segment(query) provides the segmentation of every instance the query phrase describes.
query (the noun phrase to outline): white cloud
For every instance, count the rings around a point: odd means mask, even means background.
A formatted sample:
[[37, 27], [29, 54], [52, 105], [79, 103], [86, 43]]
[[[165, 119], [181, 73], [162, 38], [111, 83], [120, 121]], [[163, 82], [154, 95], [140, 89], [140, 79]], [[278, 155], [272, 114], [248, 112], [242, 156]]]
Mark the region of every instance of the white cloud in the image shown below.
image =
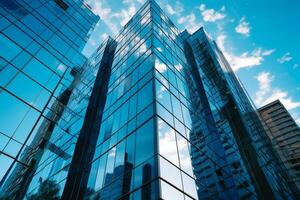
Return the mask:
[[286, 62], [290, 62], [288, 61], [292, 60], [292, 57], [290, 53], [288, 52], [286, 53], [281, 57], [278, 59], [276, 60], [281, 64], [282, 64]]
[[175, 5], [168, 4], [167, 3], [165, 7], [167, 12], [171, 15], [175, 15], [180, 16], [180, 15], [184, 10], [184, 8], [182, 4], [178, 1], [176, 1]]
[[300, 107], [300, 101], [293, 101], [293, 99], [289, 96], [287, 92], [279, 88], [273, 88], [271, 84], [275, 79], [275, 75], [274, 77], [270, 72], [261, 72], [255, 77], [259, 84], [259, 90], [256, 92], [255, 97], [255, 102], [259, 107], [267, 104], [278, 99], [282, 102], [285, 107], [290, 110]]
[[132, 17], [136, 12], [137, 11], [135, 6], [134, 5], [130, 5], [132, 6], [128, 6], [130, 7], [126, 9], [123, 9], [119, 12], [112, 14], [112, 16], [118, 18], [120, 21], [120, 25], [122, 26], [126, 25], [126, 24]]
[[102, 41], [106, 40], [109, 36], [107, 33], [103, 33], [103, 35], [102, 33], [100, 37], [101, 41]]
[[158, 60], [156, 60], [155, 63], [155, 67], [159, 72], [163, 73], [167, 70], [167, 66], [163, 63]]
[[178, 23], [184, 25], [187, 30], [191, 33], [193, 33], [201, 27], [201, 25], [198, 21], [197, 23], [196, 17], [194, 13], [191, 13], [191, 14], [184, 16], [183, 16], [178, 19]]
[[235, 71], [237, 71], [243, 68], [251, 68], [256, 66], [261, 65], [264, 60], [264, 57], [267, 56], [271, 55], [275, 50], [274, 49], [266, 50], [262, 50], [262, 48], [257, 48], [250, 52], [244, 52], [240, 55], [236, 55], [228, 51], [225, 47], [225, 45], [226, 35], [222, 34], [218, 36], [216, 41], [219, 47], [228, 61], [231, 65], [232, 69]]
[[63, 72], [67, 69], [66, 68], [63, 64], [59, 64], [57, 68], [57, 70], [61, 71], [59, 72]]
[[125, 4], [137, 4], [137, 3], [141, 4], [145, 3], [146, 0], [123, 0], [122, 3]]
[[225, 10], [225, 6], [221, 6], [223, 7], [218, 11], [213, 10], [215, 9], [206, 9], [206, 5], [205, 4], [201, 4], [199, 7], [199, 9], [203, 18], [204, 21], [210, 22], [214, 22], [218, 20], [224, 19], [226, 16], [224, 12]]
[[242, 17], [235, 29], [236, 32], [241, 34], [245, 36], [249, 36], [250, 34], [250, 29], [251, 29], [249, 25], [249, 22], [246, 21], [245, 17]]
[[[120, 27], [117, 26], [116, 23], [115, 24], [111, 18], [112, 12], [112, 11], [110, 7], [106, 6], [106, 2], [104, 1], [97, 1], [89, 0], [85, 2], [87, 3], [93, 8], [93, 12], [100, 16], [100, 22], [103, 22], [110, 30], [113, 34], [116, 34], [118, 31]], [[101, 26], [100, 24], [99, 26]]]

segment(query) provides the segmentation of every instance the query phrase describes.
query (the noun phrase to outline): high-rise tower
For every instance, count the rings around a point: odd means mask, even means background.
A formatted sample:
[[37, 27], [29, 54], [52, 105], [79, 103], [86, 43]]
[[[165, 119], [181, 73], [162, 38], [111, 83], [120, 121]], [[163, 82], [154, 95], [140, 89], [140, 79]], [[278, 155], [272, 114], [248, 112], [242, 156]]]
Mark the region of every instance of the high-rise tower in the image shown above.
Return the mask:
[[267, 133], [269, 137], [274, 144], [275, 148], [279, 155], [285, 168], [290, 176], [289, 181], [296, 184], [300, 190], [300, 129], [299, 127], [290, 114], [284, 106], [280, 101], [281, 100], [276, 100], [258, 109], [259, 112], [267, 127]]
[[[124, 27], [116, 38], [106, 40], [76, 74], [76, 81], [63, 110], [59, 109], [61, 113], [50, 137], [47, 147], [56, 149], [43, 154], [26, 193], [27, 197], [38, 196], [47, 188], [63, 199], [164, 199], [168, 200], [195, 199], [293, 199], [293, 189], [287, 181], [272, 145], [250, 100], [218, 47], [202, 28], [192, 34], [179, 31], [154, 0], [148, 0]], [[65, 138], [65, 134], [61, 134], [62, 129], [71, 134], [70, 138]]]
[[[0, 161], [1, 165], [0, 174], [0, 198], [3, 194], [11, 199], [19, 199], [23, 196], [44, 153], [50, 152], [54, 155], [71, 160], [72, 152], [66, 152], [59, 145], [58, 141], [50, 140], [58, 126], [58, 122], [70, 111], [66, 106], [75, 87], [81, 80], [77, 72], [87, 59], [81, 52], [88, 39], [90, 33], [99, 19], [82, 0], [53, 0], [49, 1], [43, 0], [1, 0], [0, 5], [0, 59], [1, 63], [0, 70]], [[67, 127], [60, 126], [60, 138], [71, 138], [72, 133], [67, 131]], [[69, 141], [65, 139], [65, 144]]]

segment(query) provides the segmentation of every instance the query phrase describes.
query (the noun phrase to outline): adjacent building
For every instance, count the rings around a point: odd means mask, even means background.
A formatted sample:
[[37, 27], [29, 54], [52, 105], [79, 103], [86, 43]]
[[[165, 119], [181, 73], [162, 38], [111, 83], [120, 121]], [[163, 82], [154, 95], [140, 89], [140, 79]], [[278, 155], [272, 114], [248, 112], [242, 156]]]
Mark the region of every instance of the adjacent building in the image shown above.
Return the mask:
[[[57, 124], [64, 120], [70, 121], [76, 110], [76, 107], [66, 108], [72, 93], [74, 93], [79, 82], [83, 82], [78, 73], [87, 59], [81, 52], [92, 30], [99, 19], [82, 0], [54, 0], [50, 1], [42, 0], [0, 0], [0, 64], [0, 161], [1, 165], [0, 174], [0, 194], [10, 199], [22, 199], [36, 171], [38, 164], [42, 162], [43, 158], [48, 152], [54, 157], [58, 157], [66, 161], [70, 161], [73, 155], [71, 150], [67, 152], [60, 144], [60, 141], [66, 145], [69, 143], [70, 149], [77, 139], [71, 139], [76, 135], [71, 128]], [[54, 134], [57, 140], [53, 140]]]
[[258, 109], [259, 112], [266, 126], [268, 135], [272, 141], [276, 150], [280, 156], [285, 168], [290, 176], [290, 182], [295, 182], [299, 190], [300, 188], [300, 129], [299, 127], [290, 114], [284, 106], [280, 101], [281, 100], [276, 100]]
[[[117, 199], [151, 200], [161, 199], [170, 200], [219, 199], [295, 199], [295, 191], [292, 183], [287, 179], [287, 175], [255, 109], [222, 53], [216, 44], [202, 28], [192, 34], [186, 31], [180, 32], [154, 0], [148, 0], [136, 14], [129, 21], [115, 38], [109, 38], [101, 44], [89, 59], [70, 70], [71, 79], [47, 108], [44, 119], [40, 121], [29, 143], [36, 144], [34, 150], [23, 150], [18, 161], [30, 165], [23, 161], [34, 160], [27, 179], [16, 190], [11, 187], [12, 195], [22, 191], [16, 198], [30, 198], [34, 197], [45, 198], [46, 193], [62, 199], [97, 199], [106, 200]], [[5, 174], [2, 190], [8, 190], [8, 186], [20, 179], [14, 178], [12, 169]]]

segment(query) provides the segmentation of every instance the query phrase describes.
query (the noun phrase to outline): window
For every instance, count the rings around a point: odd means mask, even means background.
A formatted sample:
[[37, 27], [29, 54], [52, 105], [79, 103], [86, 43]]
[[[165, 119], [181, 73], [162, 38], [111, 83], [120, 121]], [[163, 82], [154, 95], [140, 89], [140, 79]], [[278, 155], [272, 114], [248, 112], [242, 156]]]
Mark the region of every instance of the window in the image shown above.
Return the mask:
[[138, 93], [138, 112], [142, 111], [146, 106], [152, 102], [153, 102], [153, 84], [151, 80], [148, 84], [141, 89], [140, 90]]
[[[103, 155], [99, 160], [99, 164], [98, 168], [96, 181], [95, 186], [95, 190], [97, 190], [101, 188], [102, 188], [103, 183], [104, 179], [105, 166], [106, 164], [107, 158], [107, 154]], [[93, 165], [97, 163], [96, 161]]]
[[107, 159], [106, 167], [105, 172], [105, 180], [104, 184], [107, 185], [112, 181], [113, 177], [114, 163], [116, 152], [116, 147], [113, 148], [108, 152]]
[[125, 151], [125, 146], [126, 144], [124, 139], [122, 142], [117, 145], [116, 150], [115, 166], [115, 169], [120, 166], [124, 165]]
[[169, 200], [184, 200], [184, 198], [183, 193], [173, 187], [167, 183], [163, 181], [160, 181], [161, 189], [161, 191], [162, 199]]
[[178, 149], [180, 161], [181, 169], [183, 170], [191, 176], [193, 176], [193, 172], [191, 160], [191, 156], [189, 152], [190, 152], [189, 149], [187, 140], [180, 135], [181, 134], [176, 134], [177, 139]]
[[139, 67], [138, 65], [139, 73], [139, 77], [142, 78], [145, 74], [151, 70], [153, 65], [152, 66], [151, 58], [148, 57], [142, 64], [141, 63]]
[[179, 166], [178, 156], [176, 140], [175, 135], [175, 131], [161, 119], [159, 117], [158, 120], [158, 127], [159, 147], [159, 153], [175, 165], [178, 166]]
[[19, 47], [14, 43], [2, 34], [0, 36], [0, 53], [5, 59], [9, 61], [13, 58], [19, 53], [21, 52], [21, 48]]
[[9, 168], [13, 161], [12, 159], [8, 157], [3, 154], [0, 154], [0, 161], [1, 165], [0, 176], [1, 181], [6, 172]]
[[133, 118], [136, 114], [137, 100], [137, 95], [134, 95], [130, 98], [129, 103], [129, 120]]
[[135, 154], [136, 166], [153, 156], [154, 152], [154, 128], [153, 119], [152, 119], [149, 121], [140, 128], [137, 130], [136, 137], [136, 149]]
[[[4, 133], [10, 136], [16, 131], [16, 127], [21, 123], [24, 117], [27, 113], [29, 111], [29, 107], [22, 102], [20, 101], [16, 98], [10, 95], [4, 91], [3, 90], [0, 94], [1, 103], [0, 104], [0, 132]], [[34, 124], [35, 119], [37, 118], [35, 117], [31, 119], [29, 124], [27, 120], [26, 122], [26, 126], [25, 130], [27, 130], [31, 129]], [[22, 138], [27, 136], [27, 135], [24, 131], [23, 134], [24, 135]], [[35, 113], [35, 116], [37, 116], [37, 113]], [[33, 117], [33, 116], [30, 115], [30, 117]]]
[[126, 142], [126, 163], [133, 165], [134, 165], [135, 155], [135, 138], [136, 134], [134, 133], [131, 134], [131, 135], [127, 137]]
[[156, 93], [157, 101], [161, 103], [163, 106], [171, 112], [172, 111], [171, 104], [170, 94], [166, 87], [164, 87], [161, 83], [156, 80], [155, 85], [156, 83]]
[[183, 173], [182, 174], [183, 182], [184, 190], [185, 192], [196, 199], [198, 199], [197, 196], [197, 189], [196, 184], [194, 179]]
[[179, 120], [183, 122], [183, 120], [181, 108], [181, 104], [179, 100], [173, 95], [171, 95], [172, 103], [173, 113]]

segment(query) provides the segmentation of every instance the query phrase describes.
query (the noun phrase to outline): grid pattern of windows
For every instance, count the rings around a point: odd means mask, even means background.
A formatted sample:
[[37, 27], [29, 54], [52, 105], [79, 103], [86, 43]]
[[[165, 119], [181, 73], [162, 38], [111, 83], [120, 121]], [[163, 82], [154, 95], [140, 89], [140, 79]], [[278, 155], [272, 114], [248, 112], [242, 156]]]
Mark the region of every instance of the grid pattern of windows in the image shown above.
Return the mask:
[[[207, 123], [216, 127], [220, 135], [218, 138], [221, 140], [225, 152], [227, 163], [223, 168], [227, 165], [229, 167], [226, 174], [232, 176], [236, 188], [241, 198], [247, 197], [259, 198], [259, 196], [268, 194], [283, 198], [291, 195], [291, 191], [285, 178], [279, 167], [278, 160], [268, 139], [256, 113], [243, 90], [239, 82], [234, 75], [228, 64], [214, 42], [208, 38], [203, 30], [199, 30], [189, 38], [189, 42], [194, 52], [196, 64], [197, 65], [204, 91], [207, 97], [208, 105], [210, 106], [215, 124]], [[249, 170], [255, 172], [251, 174], [255, 177], [256, 181], [251, 180]], [[214, 172], [219, 176], [219, 170]], [[200, 170], [201, 174], [206, 171]], [[225, 189], [228, 188], [225, 183]], [[259, 189], [264, 187], [264, 190]]]
[[[61, 31], [59, 20], [52, 21], [48, 27], [57, 34], [43, 34], [43, 26], [34, 28], [41, 36], [36, 42], [47, 40], [41, 49], [32, 47], [32, 42], [26, 43], [26, 39], [11, 40], [8, 33], [0, 36], [0, 50], [8, 49], [2, 62], [13, 67], [0, 68], [0, 76], [14, 78], [0, 79], [1, 87], [0, 100], [6, 100], [1, 111], [9, 117], [3, 118], [0, 114], [0, 123], [10, 121], [9, 116], [16, 118], [15, 124], [0, 126], [3, 139], [0, 143], [4, 156], [0, 155], [0, 163], [3, 158], [8, 159], [6, 168], [15, 166], [4, 186], [15, 192], [13, 185], [27, 185], [22, 192], [29, 198], [34, 195], [43, 187], [49, 187], [48, 191], [60, 191], [57, 195], [65, 199], [94, 199], [109, 200], [113, 199], [138, 200], [163, 199], [168, 200], [225, 199], [288, 199], [292, 196], [289, 186], [284, 178], [259, 119], [242, 87], [214, 42], [200, 29], [191, 35], [186, 31], [182, 33], [178, 30], [154, 0], [147, 1], [125, 26], [114, 40], [110, 38], [102, 44], [86, 62], [78, 52], [95, 20], [83, 7], [84, 12], [75, 12], [79, 0], [73, 6], [69, 0], [46, 2], [34, 6], [49, 5], [49, 12], [58, 2], [60, 10], [55, 10], [56, 15], [64, 19], [63, 13], [70, 12], [70, 20], [78, 20], [78, 27], [68, 24], [66, 19], [61, 23], [72, 29], [81, 41], [78, 46], [74, 39], [68, 40]], [[27, 16], [36, 16], [26, 6], [22, 6], [17, 2], [3, 8], [13, 10], [17, 19], [11, 24], [26, 23]], [[31, 95], [13, 86], [21, 82], [26, 84], [26, 78], [32, 79], [30, 89], [38, 95]], [[21, 115], [9, 115], [8, 102], [22, 101], [15, 109], [23, 110]], [[29, 144], [21, 153], [14, 148], [7, 148], [13, 141], [20, 145]], [[16, 59], [16, 55], [28, 53], [27, 64], [21, 62], [26, 56]], [[61, 61], [64, 65], [57, 64], [56, 60], [51, 59], [46, 61], [39, 58], [52, 58], [49, 54]], [[23, 179], [17, 179], [14, 172], [23, 172]], [[37, 120], [38, 124], [30, 124], [28, 118]], [[5, 22], [12, 19], [8, 17], [0, 23], [5, 28]], [[40, 92], [34, 85], [42, 87], [46, 92]], [[42, 75], [27, 66], [34, 66]], [[28, 136], [19, 130], [28, 130]], [[76, 64], [82, 67], [71, 69]], [[20, 164], [10, 165], [17, 160]], [[27, 34], [20, 33], [21, 38]], [[46, 19], [57, 19], [51, 16]]]
[[[80, 108], [75, 104], [80, 95], [70, 97], [71, 93], [81, 89], [75, 87], [80, 78], [76, 74], [77, 66], [82, 66], [87, 59], [80, 53], [87, 40], [90, 31], [99, 19], [80, 1], [64, 1], [68, 6], [68, 10], [63, 10], [55, 1], [35, 0], [37, 1], [23, 0], [9, 1], [5, 0], [0, 2], [0, 55], [0, 153], [1, 167], [0, 172], [1, 190], [12, 198], [16, 195], [23, 195], [30, 182], [37, 164], [41, 158], [41, 163], [48, 159], [59, 156], [68, 163], [72, 156], [72, 147], [76, 141], [76, 137], [80, 124], [74, 125], [80, 118]], [[89, 78], [81, 80], [82, 90], [87, 83]], [[70, 100], [74, 105], [66, 106]], [[46, 150], [43, 156], [37, 154], [43, 154], [46, 145]]]
[[300, 129], [282, 103], [278, 100], [273, 102], [258, 109], [259, 112], [265, 124], [269, 138], [271, 139], [274, 144], [275, 148], [281, 159], [284, 165], [284, 169], [286, 170], [289, 175], [290, 181], [295, 183], [300, 190], [300, 166], [299, 168], [300, 160], [299, 154], [300, 152]]
[[155, 140], [154, 93], [153, 56], [151, 50], [151, 39], [152, 23], [150, 17], [150, 4], [145, 4], [141, 10], [129, 21], [116, 40], [118, 43], [115, 53], [108, 89], [99, 135], [89, 178], [86, 198], [107, 199], [117, 199], [121, 197], [125, 199], [157, 199], [156, 185], [155, 180], [157, 176], [157, 171], [155, 154], [156, 144]]

